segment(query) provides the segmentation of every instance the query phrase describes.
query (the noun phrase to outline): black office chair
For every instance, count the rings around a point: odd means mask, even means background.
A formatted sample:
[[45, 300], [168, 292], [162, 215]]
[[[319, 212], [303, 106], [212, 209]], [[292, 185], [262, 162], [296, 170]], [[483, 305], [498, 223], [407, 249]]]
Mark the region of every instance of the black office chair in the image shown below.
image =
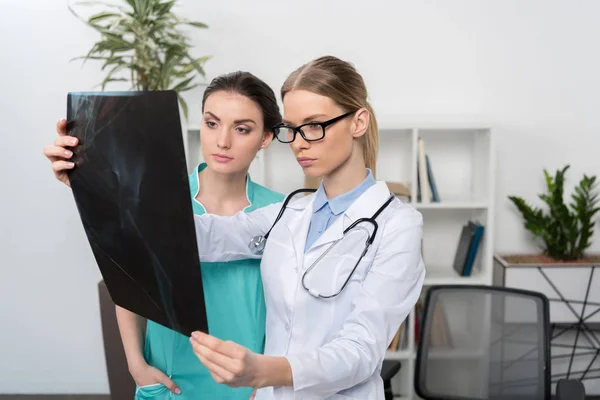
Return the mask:
[[401, 362], [396, 360], [384, 360], [382, 366], [380, 375], [384, 383], [384, 390], [385, 400], [393, 400], [394, 396], [391, 381], [400, 369], [401, 367]]
[[[488, 400], [551, 400], [551, 383], [549, 301], [542, 293], [498, 287], [455, 285], [455, 286], [429, 286], [424, 301], [417, 350], [415, 377], [415, 390], [420, 397], [426, 400]], [[557, 400], [583, 400], [585, 396], [584, 388], [580, 381], [562, 379], [558, 382], [556, 392]]]

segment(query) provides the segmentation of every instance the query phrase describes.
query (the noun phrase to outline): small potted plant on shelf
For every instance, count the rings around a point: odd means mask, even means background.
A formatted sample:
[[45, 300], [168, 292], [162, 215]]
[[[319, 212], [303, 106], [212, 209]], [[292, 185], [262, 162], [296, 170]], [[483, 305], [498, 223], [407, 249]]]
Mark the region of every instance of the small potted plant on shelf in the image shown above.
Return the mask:
[[568, 165], [557, 171], [553, 178], [544, 168], [547, 191], [538, 196], [547, 206], [547, 211], [529, 204], [523, 198], [516, 196], [508, 196], [522, 216], [525, 228], [542, 244], [542, 251], [534, 254], [515, 254], [495, 255], [496, 261], [501, 263], [505, 267], [511, 265], [585, 265], [600, 263], [600, 255], [587, 254], [586, 251], [592, 243], [596, 214], [599, 210], [596, 176], [590, 176], [584, 175], [571, 196], [571, 202], [567, 205], [564, 200], [564, 192], [565, 174], [570, 166]]
[[125, 81], [131, 84], [130, 90], [142, 91], [165, 90], [173, 90], [177, 94], [184, 116], [188, 117], [188, 107], [181, 93], [200, 85], [194, 81], [197, 75], [205, 77], [204, 65], [210, 56], [193, 57], [188, 37], [181, 31], [179, 27], [207, 28], [207, 24], [188, 20], [176, 15], [173, 10], [177, 0], [122, 0], [121, 4], [102, 2], [83, 2], [75, 4], [87, 5], [92, 4], [107, 7], [104, 11], [95, 14], [86, 19], [79, 16], [69, 4], [69, 10], [77, 17], [101, 34], [100, 40], [94, 44], [87, 54], [76, 59], [103, 61], [102, 70], [108, 72], [100, 84], [102, 91], [109, 82]]

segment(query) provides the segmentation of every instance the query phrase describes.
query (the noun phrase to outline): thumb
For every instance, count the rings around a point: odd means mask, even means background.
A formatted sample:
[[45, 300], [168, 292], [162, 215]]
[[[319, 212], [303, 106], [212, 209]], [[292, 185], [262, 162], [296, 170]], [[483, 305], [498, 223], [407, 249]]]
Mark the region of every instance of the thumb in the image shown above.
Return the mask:
[[56, 130], [59, 135], [59, 136], [63, 136], [67, 135], [67, 122], [65, 119], [61, 118], [57, 123], [56, 126]]
[[176, 394], [181, 394], [181, 391], [179, 387], [166, 375], [161, 371], [160, 370], [156, 370], [156, 377], [157, 381], [165, 386], [172, 392]]

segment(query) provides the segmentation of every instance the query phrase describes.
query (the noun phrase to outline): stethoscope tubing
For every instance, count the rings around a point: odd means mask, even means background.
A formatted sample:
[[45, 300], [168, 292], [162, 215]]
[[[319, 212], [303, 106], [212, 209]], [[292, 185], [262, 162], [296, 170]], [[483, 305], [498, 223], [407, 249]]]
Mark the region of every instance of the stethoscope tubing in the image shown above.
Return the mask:
[[[387, 207], [395, 197], [395, 195], [391, 194], [384, 204], [369, 218], [359, 218], [344, 230], [342, 238], [338, 239], [313, 262], [302, 275], [301, 282], [304, 289], [308, 291], [312, 296], [324, 299], [329, 299], [338, 296], [346, 287], [361, 261], [368, 251], [376, 236], [378, 228], [378, 224], [375, 218], [377, 218], [381, 212], [387, 208]], [[368, 237], [365, 243], [365, 248], [342, 286], [338, 291], [330, 295], [323, 295], [307, 287], [305, 283], [305, 277], [316, 265], [337, 243], [343, 239], [348, 232], [359, 224], [366, 222], [373, 225], [373, 232], [369, 233], [367, 229]], [[365, 229], [367, 228], [358, 228], [367, 230]]]
[[268, 231], [264, 236], [263, 238], [265, 241], [268, 237], [271, 231], [277, 223], [281, 218], [290, 200], [297, 194], [305, 192], [307, 193], [311, 193], [316, 191], [317, 189], [306, 188], [302, 188], [296, 190], [289, 194], [287, 198], [285, 199], [283, 204], [275, 220]]
[[[356, 269], [374, 241], [378, 230], [378, 224], [376, 219], [387, 207], [396, 196], [392, 193], [384, 204], [370, 217], [366, 217], [360, 218], [355, 221], [343, 231], [343, 237], [337, 240], [315, 260], [307, 270], [303, 274], [301, 280], [302, 286], [313, 296], [325, 299], [335, 297], [341, 293], [348, 284]], [[354, 267], [346, 279], [341, 289], [331, 295], [323, 295], [309, 288], [305, 284], [305, 277], [318, 263], [338, 242], [344, 238], [349, 231], [355, 228], [358, 224], [367, 222], [373, 225], [373, 233], [367, 232], [368, 236], [362, 253]], [[266, 240], [277, 223], [282, 217], [289, 202], [296, 194], [303, 193], [311, 193], [316, 191], [316, 189], [302, 188], [294, 191], [287, 196], [275, 220], [265, 235], [254, 237], [249, 247], [258, 255], [263, 251]]]

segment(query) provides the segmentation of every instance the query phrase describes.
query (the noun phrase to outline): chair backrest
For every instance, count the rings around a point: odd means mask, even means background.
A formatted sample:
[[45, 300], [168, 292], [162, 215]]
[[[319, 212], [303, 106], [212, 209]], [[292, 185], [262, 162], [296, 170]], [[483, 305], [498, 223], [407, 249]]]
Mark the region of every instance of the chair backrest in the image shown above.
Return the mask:
[[418, 319], [419, 329], [415, 377], [415, 391], [425, 400], [445, 399], [511, 399], [544, 400], [550, 398], [550, 352], [549, 303], [547, 298], [541, 293], [499, 287], [481, 286], [432, 286], [426, 292], [421, 315]]

